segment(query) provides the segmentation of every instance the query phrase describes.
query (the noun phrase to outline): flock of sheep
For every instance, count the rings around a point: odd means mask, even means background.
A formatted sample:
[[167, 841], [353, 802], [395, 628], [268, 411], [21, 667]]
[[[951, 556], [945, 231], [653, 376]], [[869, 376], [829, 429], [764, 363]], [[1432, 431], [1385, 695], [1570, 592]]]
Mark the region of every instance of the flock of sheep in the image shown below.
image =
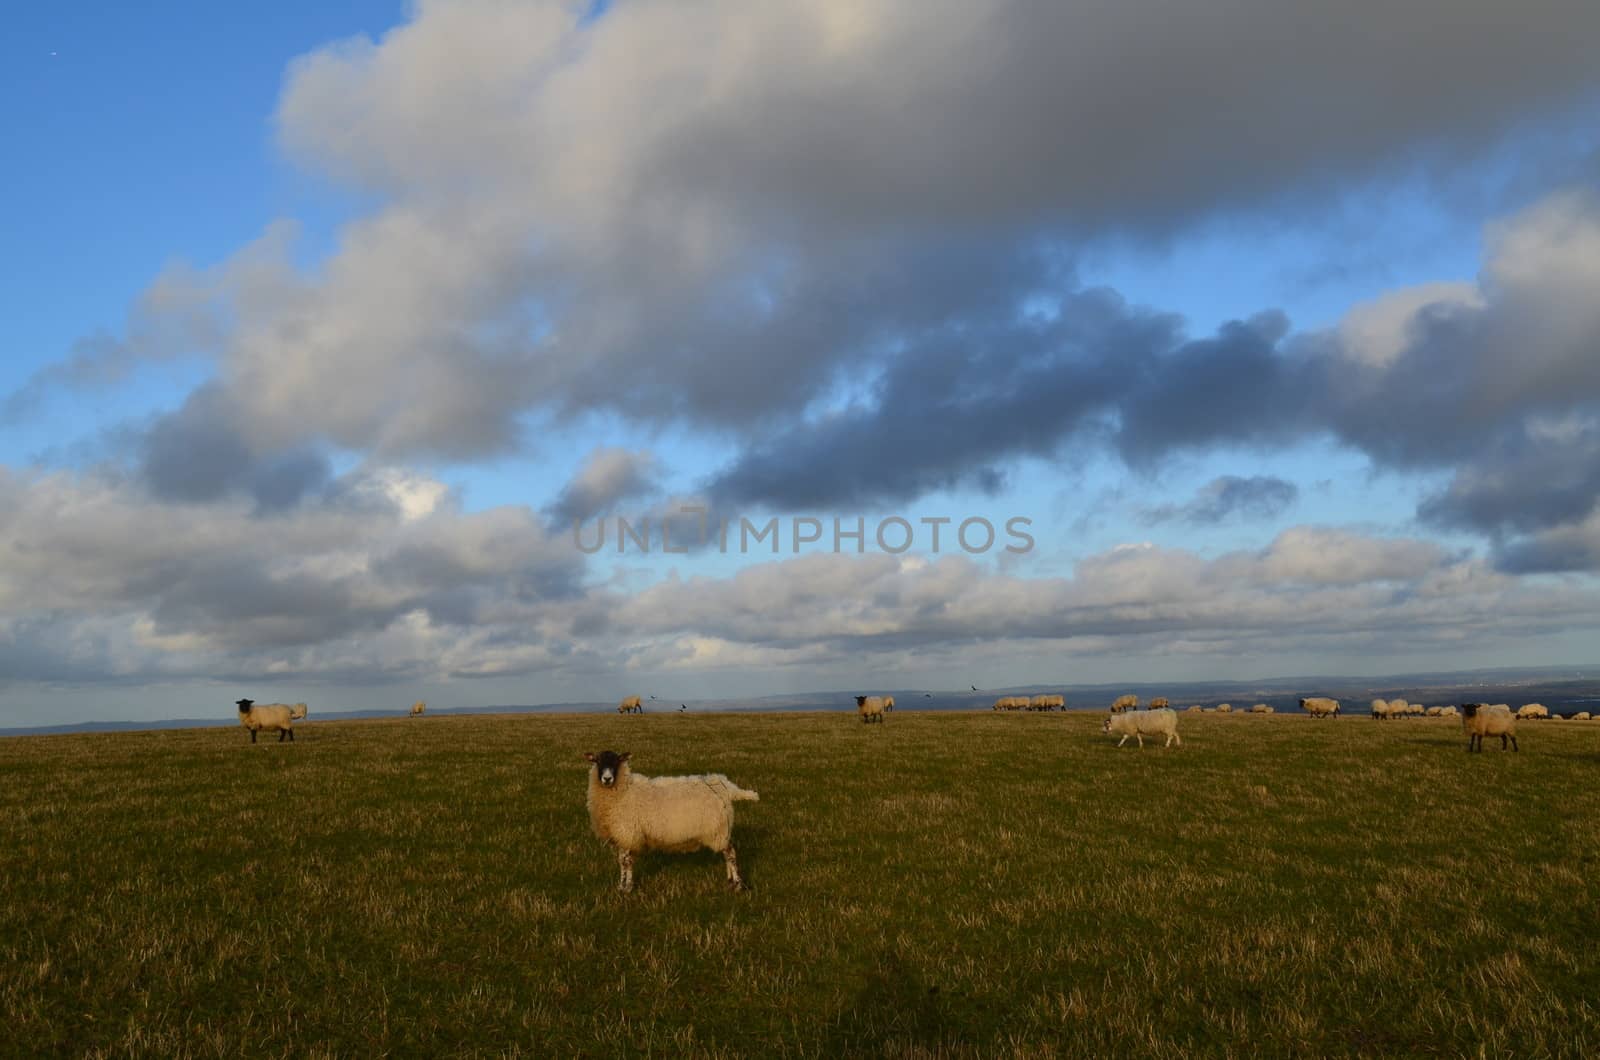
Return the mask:
[[[603, 751], [584, 754], [590, 764], [586, 802], [594, 834], [617, 853], [621, 892], [632, 891], [635, 855], [648, 851], [685, 853], [707, 848], [723, 856], [728, 885], [736, 891], [744, 888], [732, 839], [733, 802], [760, 800], [757, 792], [741, 788], [722, 773], [652, 778], [632, 772], [629, 752]], [[1469, 704], [1425, 707], [1402, 700], [1373, 699], [1370, 712], [1376, 721], [1405, 717], [1460, 717], [1470, 751], [1481, 751], [1484, 737], [1500, 737], [1502, 750], [1517, 751], [1516, 721], [1552, 718], [1543, 704], [1527, 703], [1513, 713], [1508, 704]], [[1118, 748], [1133, 736], [1142, 750], [1144, 736], [1165, 737], [1163, 747], [1182, 746], [1177, 713], [1165, 697], [1154, 697], [1143, 710], [1137, 696], [1124, 695], [1111, 702], [1101, 732], [1119, 737]], [[257, 705], [249, 698], [236, 701], [241, 725], [249, 731], [253, 744], [260, 732], [279, 732], [279, 742], [294, 740], [293, 722], [307, 717], [306, 703]], [[995, 701], [993, 710], [1055, 710], [1066, 706], [1062, 695], [1004, 696]], [[894, 706], [893, 695], [855, 696], [859, 718], [866, 723], [881, 723]], [[1299, 707], [1314, 718], [1335, 718], [1340, 714], [1339, 700], [1322, 697], [1300, 698]], [[620, 713], [643, 713], [640, 696], [623, 698], [616, 709]], [[1191, 705], [1183, 713], [1232, 713], [1231, 703], [1211, 707]], [[1247, 709], [1252, 714], [1273, 714], [1272, 706], [1260, 702]], [[427, 705], [422, 700], [410, 706], [409, 717], [423, 716]], [[1571, 715], [1572, 720], [1591, 720], [1587, 711]]]

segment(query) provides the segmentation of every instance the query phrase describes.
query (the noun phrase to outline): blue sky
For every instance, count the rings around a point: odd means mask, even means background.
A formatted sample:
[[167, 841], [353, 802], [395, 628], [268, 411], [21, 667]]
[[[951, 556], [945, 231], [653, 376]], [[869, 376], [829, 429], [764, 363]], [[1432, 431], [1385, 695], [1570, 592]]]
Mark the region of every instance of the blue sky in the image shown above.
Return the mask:
[[[1337, 31], [1312, 49], [1295, 14], [1245, 3], [1231, 25], [1167, 25], [1149, 4], [969, 21], [989, 4], [658, 4], [287, 4], [254, 14], [205, 4], [44, 6], [14, 12], [0, 84], [0, 135], [12, 148], [1, 201], [0, 480], [10, 512], [0, 578], [0, 724], [196, 713], [241, 694], [365, 707], [425, 697], [445, 705], [607, 698], [644, 686], [672, 696], [739, 695], [873, 683], [941, 687], [976, 671], [1038, 682], [1573, 662], [1600, 618], [1594, 373], [1598, 334], [1567, 292], [1599, 258], [1591, 15], [1583, 5], [1541, 0], [1565, 40], [1533, 65], [1544, 34], [1495, 13], [1328, 11]], [[577, 554], [562, 519], [577, 509], [645, 517], [689, 501], [752, 517], [1029, 516], [1037, 546], [1030, 555], [778, 556]], [[1030, 324], [1026, 305], [1060, 308]]]

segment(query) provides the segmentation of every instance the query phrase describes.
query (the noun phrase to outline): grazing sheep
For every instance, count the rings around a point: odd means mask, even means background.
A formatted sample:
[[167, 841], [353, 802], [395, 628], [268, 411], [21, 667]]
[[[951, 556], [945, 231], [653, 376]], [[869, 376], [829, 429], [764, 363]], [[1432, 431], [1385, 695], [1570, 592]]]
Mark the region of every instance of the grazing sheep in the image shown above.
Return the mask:
[[1452, 705], [1446, 705], [1438, 708], [1440, 717], [1453, 717], [1458, 716], [1458, 711], [1456, 706]]
[[1035, 694], [1030, 700], [1028, 709], [1035, 711], [1048, 711], [1049, 696], [1044, 694]]
[[1515, 734], [1516, 717], [1505, 704], [1490, 705], [1470, 703], [1461, 705], [1463, 730], [1469, 735], [1469, 752], [1476, 750], [1481, 752], [1483, 736], [1500, 736], [1503, 750], [1505, 750], [1508, 738], [1513, 751], [1519, 750]]
[[1194, 714], [1203, 713], [1203, 708], [1197, 703], [1186, 708], [1185, 713]]
[[895, 698], [891, 695], [883, 697], [884, 708], [885, 712], [892, 712], [895, 705]]
[[1313, 718], [1334, 717], [1339, 713], [1340, 705], [1339, 700], [1323, 697], [1304, 697], [1299, 700], [1299, 707]]
[[1177, 731], [1177, 713], [1169, 708], [1108, 714], [1103, 725], [1103, 733], [1122, 735], [1117, 745], [1121, 747], [1129, 736], [1135, 737], [1141, 749], [1143, 745], [1142, 735], [1166, 735], [1165, 747], [1170, 747], [1175, 740], [1181, 747], [1181, 739]]
[[1550, 716], [1548, 709], [1544, 705], [1537, 703], [1525, 704], [1517, 710], [1516, 715], [1519, 720], [1546, 719]]
[[1258, 703], [1253, 705], [1249, 708], [1250, 712], [1256, 714], [1270, 714], [1274, 713], [1274, 708], [1268, 704], [1262, 703]]
[[1442, 707], [1438, 706], [1431, 706], [1426, 708], [1424, 712], [1427, 717], [1439, 717], [1442, 711]]
[[632, 695], [623, 699], [619, 704], [617, 708], [618, 713], [643, 713], [641, 697], [637, 695]]
[[884, 721], [885, 706], [883, 697], [859, 695], [855, 697], [858, 708], [858, 714], [864, 723], [876, 722], [880, 724]]
[[1116, 698], [1111, 705], [1110, 709], [1112, 713], [1120, 713], [1129, 710], [1137, 709], [1139, 702], [1139, 698], [1135, 695], [1126, 695]]
[[1224, 714], [1231, 713], [1233, 709], [1231, 703], [1222, 703], [1215, 708], [1215, 712]]
[[238, 709], [240, 722], [250, 733], [252, 743], [256, 742], [259, 731], [278, 731], [280, 743], [286, 740], [295, 741], [291, 722], [306, 715], [305, 704], [288, 705], [284, 704], [255, 705], [251, 699], [241, 699], [235, 703]]
[[604, 751], [583, 756], [590, 764], [586, 801], [595, 835], [617, 851], [620, 873], [619, 889], [625, 893], [633, 889], [633, 864], [635, 855], [648, 850], [682, 853], [708, 848], [723, 855], [729, 886], [736, 891], [744, 888], [731, 838], [734, 801], [759, 801], [758, 793], [740, 788], [722, 774], [651, 778], [632, 773], [627, 752]]
[[1153, 710], [1170, 708], [1170, 702], [1168, 698], [1164, 697], [1156, 697], [1151, 699], [1148, 705], [1148, 709]]
[[412, 705], [409, 712], [409, 716], [415, 717], [424, 715], [426, 704], [424, 701], [418, 701]]
[[1383, 699], [1372, 699], [1370, 706], [1372, 717], [1376, 720], [1386, 720], [1389, 716], [1389, 705], [1387, 701]]
[[1581, 711], [1572, 715], [1572, 720], [1581, 721], [1586, 721], [1591, 720], [1591, 713], [1587, 711]]

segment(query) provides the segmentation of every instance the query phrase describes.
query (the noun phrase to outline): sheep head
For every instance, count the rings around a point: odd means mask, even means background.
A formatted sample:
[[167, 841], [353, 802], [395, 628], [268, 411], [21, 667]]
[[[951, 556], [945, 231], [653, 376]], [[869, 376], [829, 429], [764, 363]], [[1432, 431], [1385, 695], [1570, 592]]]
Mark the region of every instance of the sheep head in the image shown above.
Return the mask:
[[254, 701], [249, 699], [240, 699], [236, 703], [239, 713], [243, 714], [248, 713], [254, 704]]
[[616, 752], [607, 750], [598, 753], [588, 752], [584, 756], [594, 767], [594, 773], [602, 787], [612, 788], [625, 773], [630, 756], [629, 752]]

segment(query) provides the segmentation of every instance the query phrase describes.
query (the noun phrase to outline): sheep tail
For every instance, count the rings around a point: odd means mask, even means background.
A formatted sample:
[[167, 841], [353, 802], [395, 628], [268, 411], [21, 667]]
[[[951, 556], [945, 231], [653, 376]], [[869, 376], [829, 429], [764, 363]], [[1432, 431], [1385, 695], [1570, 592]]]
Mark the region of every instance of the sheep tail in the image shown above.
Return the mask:
[[741, 788], [736, 785], [729, 783], [731, 801], [759, 801], [759, 794], [755, 791]]

